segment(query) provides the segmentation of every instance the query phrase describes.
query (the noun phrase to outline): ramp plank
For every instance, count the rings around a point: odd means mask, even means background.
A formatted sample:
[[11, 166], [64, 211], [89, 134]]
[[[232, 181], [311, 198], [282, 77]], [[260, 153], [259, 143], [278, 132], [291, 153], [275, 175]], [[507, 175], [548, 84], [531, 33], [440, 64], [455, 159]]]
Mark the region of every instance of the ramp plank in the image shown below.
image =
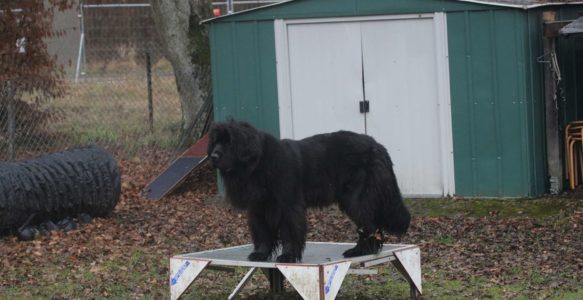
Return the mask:
[[208, 135], [204, 135], [204, 136], [183, 153], [179, 158], [174, 161], [145, 188], [145, 195], [147, 199], [158, 200], [162, 198], [181, 184], [190, 172], [191, 172], [205, 161], [207, 160], [206, 151], [208, 144]]

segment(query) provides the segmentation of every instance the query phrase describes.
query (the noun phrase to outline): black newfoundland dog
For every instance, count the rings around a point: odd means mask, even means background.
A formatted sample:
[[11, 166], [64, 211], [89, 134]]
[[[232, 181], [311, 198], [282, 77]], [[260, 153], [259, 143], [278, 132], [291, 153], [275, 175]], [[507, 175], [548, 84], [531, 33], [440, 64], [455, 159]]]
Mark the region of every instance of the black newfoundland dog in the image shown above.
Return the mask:
[[306, 211], [307, 207], [323, 207], [334, 203], [357, 224], [359, 238], [356, 246], [342, 253], [346, 257], [378, 253], [383, 243], [383, 230], [391, 234], [402, 235], [408, 230], [411, 216], [403, 203], [387, 150], [371, 137], [346, 131], [317, 135], [300, 140], [280, 140], [267, 133], [257, 130], [248, 123], [231, 120], [216, 124], [211, 128], [208, 154], [223, 179], [228, 201], [236, 207], [247, 210], [254, 249], [248, 258], [254, 261], [267, 261], [281, 244], [281, 253], [276, 260], [280, 262], [296, 262], [301, 260], [305, 245], [307, 232]]

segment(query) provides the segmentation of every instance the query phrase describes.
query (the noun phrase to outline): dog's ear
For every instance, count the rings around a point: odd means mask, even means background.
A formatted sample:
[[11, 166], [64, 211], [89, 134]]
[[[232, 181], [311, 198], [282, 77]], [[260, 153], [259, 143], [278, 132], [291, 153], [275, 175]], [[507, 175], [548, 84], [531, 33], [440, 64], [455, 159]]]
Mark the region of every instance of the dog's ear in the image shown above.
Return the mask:
[[207, 153], [210, 155], [216, 145], [219, 141], [220, 139], [224, 139], [227, 134], [228, 136], [229, 132], [225, 123], [213, 123], [209, 131], [209, 142], [207, 148]]
[[262, 154], [263, 146], [263, 134], [248, 123], [242, 122], [233, 122], [230, 127], [230, 133], [232, 145], [236, 148], [236, 154], [239, 161], [245, 163], [251, 163], [259, 159]]

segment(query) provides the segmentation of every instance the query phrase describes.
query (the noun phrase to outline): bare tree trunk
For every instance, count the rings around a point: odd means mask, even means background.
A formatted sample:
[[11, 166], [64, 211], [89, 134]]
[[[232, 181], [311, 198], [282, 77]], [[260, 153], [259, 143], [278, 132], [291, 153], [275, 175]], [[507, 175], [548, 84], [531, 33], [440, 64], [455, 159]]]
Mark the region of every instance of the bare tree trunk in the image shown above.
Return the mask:
[[208, 38], [204, 28], [199, 23], [206, 15], [206, 10], [210, 11], [210, 3], [206, 0], [152, 0], [151, 4], [154, 18], [164, 46], [166, 56], [170, 61], [174, 70], [177, 88], [181, 100], [182, 120], [182, 141], [188, 141], [183, 136], [191, 133], [190, 131], [196, 121], [196, 116], [210, 90], [209, 79], [210, 74], [208, 58], [205, 50], [208, 46]]

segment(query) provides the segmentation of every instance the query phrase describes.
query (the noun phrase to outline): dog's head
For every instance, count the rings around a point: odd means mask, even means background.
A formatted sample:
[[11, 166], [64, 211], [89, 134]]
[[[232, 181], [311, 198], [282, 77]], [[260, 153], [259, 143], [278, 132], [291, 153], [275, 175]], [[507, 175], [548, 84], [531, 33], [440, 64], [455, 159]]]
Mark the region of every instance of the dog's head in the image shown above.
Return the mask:
[[229, 121], [214, 124], [210, 131], [209, 138], [208, 155], [212, 162], [213, 166], [221, 171], [223, 175], [235, 172], [240, 173], [247, 173], [253, 170], [262, 155], [262, 150], [263, 134], [248, 123], [239, 121], [229, 120]]

